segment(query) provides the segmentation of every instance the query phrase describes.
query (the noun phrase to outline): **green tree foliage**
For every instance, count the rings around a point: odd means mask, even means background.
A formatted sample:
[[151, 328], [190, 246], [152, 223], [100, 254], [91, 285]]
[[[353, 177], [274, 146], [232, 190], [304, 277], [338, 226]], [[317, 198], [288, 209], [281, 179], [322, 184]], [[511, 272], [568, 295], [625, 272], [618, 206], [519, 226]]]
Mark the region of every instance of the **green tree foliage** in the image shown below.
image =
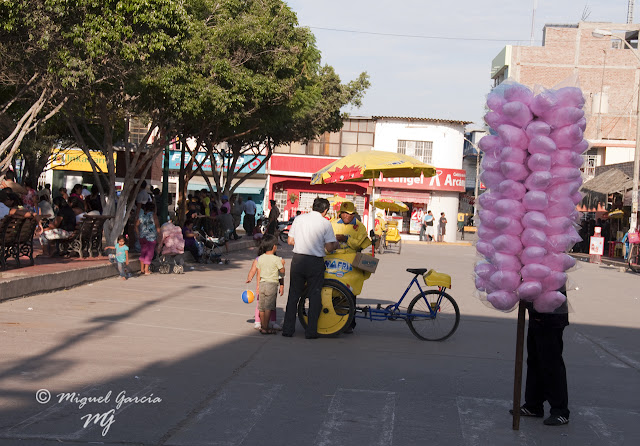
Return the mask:
[[[183, 139], [193, 138], [197, 143], [190, 150], [191, 160], [184, 171], [186, 175], [179, 188], [184, 198], [187, 181], [197, 173], [203, 174], [200, 164], [207, 162], [213, 166], [213, 180], [218, 196], [232, 192], [241, 182], [235, 181], [235, 168], [241, 159], [246, 166], [259, 156], [264, 156], [262, 165], [267, 161], [276, 145], [313, 138], [327, 131], [341, 129], [343, 117], [339, 109], [348, 104], [359, 105], [364, 92], [369, 85], [368, 76], [363, 73], [353, 82], [343, 86], [331, 66], [321, 66], [321, 56], [315, 45], [315, 40], [309, 29], [298, 26], [296, 14], [281, 0], [194, 0], [186, 3], [193, 20], [192, 32], [179, 63], [149, 77], [146, 92], [155, 98], [161, 98], [172, 110], [176, 131]], [[205, 150], [206, 158], [199, 164], [194, 154]]]

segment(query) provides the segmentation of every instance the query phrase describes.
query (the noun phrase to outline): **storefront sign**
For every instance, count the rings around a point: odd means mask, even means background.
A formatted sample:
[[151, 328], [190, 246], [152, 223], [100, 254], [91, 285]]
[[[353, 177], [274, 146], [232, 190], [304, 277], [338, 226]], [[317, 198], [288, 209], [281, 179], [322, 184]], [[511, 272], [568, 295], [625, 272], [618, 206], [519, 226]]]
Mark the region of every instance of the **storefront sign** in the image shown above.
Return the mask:
[[412, 209], [410, 221], [410, 233], [419, 233], [421, 228], [422, 222], [425, 214], [427, 210], [426, 207], [422, 207], [421, 205], [413, 205]]
[[[260, 155], [255, 158], [255, 160], [253, 155], [250, 156], [239, 156], [236, 163], [235, 172], [244, 173], [248, 173], [254, 171], [260, 164], [264, 158], [264, 156]], [[169, 170], [180, 170], [181, 155], [181, 151], [170, 151], [169, 166]], [[212, 166], [209, 158], [202, 164], [202, 169], [206, 172], [212, 172]], [[197, 162], [201, 162], [205, 159], [206, 153], [197, 153], [196, 158]], [[219, 157], [215, 157], [216, 161], [217, 170], [221, 171], [220, 166], [223, 160]], [[190, 153], [185, 153], [185, 165], [190, 161], [191, 157]], [[267, 171], [264, 165], [256, 172], [262, 175]], [[250, 162], [246, 167], [242, 168], [246, 162]], [[194, 162], [193, 170], [198, 169]], [[225, 165], [225, 172], [228, 168], [228, 165]]]
[[[92, 172], [93, 171], [87, 155], [80, 149], [53, 149], [51, 168], [55, 170], [81, 171], [88, 172]], [[91, 151], [92, 159], [103, 172], [107, 172], [107, 164], [105, 155], [101, 152]], [[116, 158], [116, 154], [114, 154], [114, 165]]]
[[383, 188], [391, 188], [415, 190], [429, 190], [444, 191], [465, 192], [466, 172], [460, 169], [454, 169], [436, 168], [436, 176], [430, 177], [386, 178], [375, 179], [375, 186]]

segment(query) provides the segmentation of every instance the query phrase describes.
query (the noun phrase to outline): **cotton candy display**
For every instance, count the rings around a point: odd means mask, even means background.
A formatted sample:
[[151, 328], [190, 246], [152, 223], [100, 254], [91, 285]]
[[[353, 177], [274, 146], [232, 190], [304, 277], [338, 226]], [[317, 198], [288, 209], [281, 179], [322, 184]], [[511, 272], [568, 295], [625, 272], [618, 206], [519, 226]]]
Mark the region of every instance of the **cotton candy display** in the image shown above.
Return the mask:
[[575, 226], [576, 206], [582, 198], [580, 194], [582, 155], [588, 148], [588, 143], [582, 138], [586, 124], [582, 91], [574, 87], [544, 90], [535, 96], [530, 89], [520, 84], [512, 83], [502, 85], [487, 96], [487, 105], [490, 110], [484, 118], [493, 132], [480, 140], [479, 147], [483, 152], [480, 178], [488, 190], [478, 198], [479, 220], [477, 251], [483, 257], [475, 266], [475, 283], [478, 290], [494, 308], [504, 311], [512, 310], [520, 300], [530, 301], [538, 312], [552, 312], [567, 299], [559, 290], [566, 286], [567, 276], [566, 271], [575, 265], [575, 259], [565, 253], [580, 239]]

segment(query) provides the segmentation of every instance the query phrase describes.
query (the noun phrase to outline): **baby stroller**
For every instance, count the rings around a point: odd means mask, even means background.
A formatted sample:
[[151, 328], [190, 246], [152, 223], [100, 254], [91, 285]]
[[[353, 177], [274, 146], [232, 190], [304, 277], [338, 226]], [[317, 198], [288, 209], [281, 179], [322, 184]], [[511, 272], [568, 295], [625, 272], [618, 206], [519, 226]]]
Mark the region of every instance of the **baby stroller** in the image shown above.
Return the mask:
[[228, 258], [224, 257], [223, 252], [221, 248], [225, 246], [227, 238], [223, 237], [214, 237], [202, 234], [196, 231], [196, 240], [199, 245], [199, 251], [202, 247], [201, 260], [205, 263], [230, 264]]

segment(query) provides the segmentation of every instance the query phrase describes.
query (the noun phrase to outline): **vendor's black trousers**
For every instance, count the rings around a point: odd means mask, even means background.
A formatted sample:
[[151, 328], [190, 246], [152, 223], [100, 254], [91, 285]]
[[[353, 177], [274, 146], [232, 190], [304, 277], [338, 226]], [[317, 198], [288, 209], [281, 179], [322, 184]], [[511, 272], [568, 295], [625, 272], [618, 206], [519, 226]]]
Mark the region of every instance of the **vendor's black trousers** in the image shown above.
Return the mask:
[[529, 323], [527, 338], [527, 369], [525, 399], [525, 406], [535, 412], [543, 412], [543, 401], [548, 401], [551, 407], [550, 414], [568, 418], [570, 413], [568, 406], [568, 396], [566, 370], [562, 355], [563, 349], [563, 333], [564, 327], [547, 327]]
[[292, 335], [295, 331], [295, 325], [297, 313], [298, 302], [306, 286], [307, 289], [307, 296], [309, 300], [308, 319], [308, 323], [305, 335], [313, 337], [317, 336], [317, 324], [321, 308], [321, 294], [324, 278], [325, 267], [324, 258], [320, 257], [298, 254], [294, 253], [291, 265], [289, 289], [288, 298], [282, 332], [286, 335]]

